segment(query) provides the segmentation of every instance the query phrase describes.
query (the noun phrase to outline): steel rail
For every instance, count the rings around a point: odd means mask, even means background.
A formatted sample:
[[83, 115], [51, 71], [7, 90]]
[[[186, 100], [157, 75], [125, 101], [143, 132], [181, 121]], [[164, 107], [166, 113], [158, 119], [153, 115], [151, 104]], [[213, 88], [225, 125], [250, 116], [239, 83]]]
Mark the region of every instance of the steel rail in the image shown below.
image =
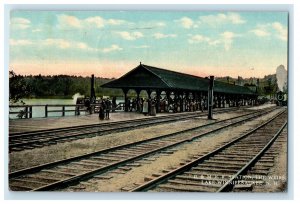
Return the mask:
[[[97, 127], [109, 126], [114, 125], [125, 124], [129, 122], [138, 122], [149, 121], [158, 119], [162, 119], [176, 117], [176, 116], [179, 117], [186, 115], [188, 115], [188, 113], [180, 113], [180, 115], [175, 114], [173, 115], [159, 116], [154, 118], [150, 118], [132, 119], [124, 121], [120, 121], [101, 123], [96, 123], [87, 125], [83, 125], [73, 126], [68, 127], [54, 128], [42, 130], [40, 130], [25, 132], [12, 133], [8, 136], [12, 138], [16, 137], [31, 136], [40, 135], [38, 134], [55, 133], [65, 131], [79, 130], [82, 129]], [[195, 114], [199, 114], [199, 111], [198, 113], [196, 112]]]
[[[17, 142], [17, 141], [13, 144], [9, 144], [9, 149], [13, 151], [12, 147], [13, 148], [19, 147], [23, 147], [27, 145], [42, 144], [53, 141], [58, 141], [64, 139], [77, 137], [85, 135], [90, 135], [98, 133], [104, 134], [108, 134], [112, 132], [116, 132], [124, 130], [146, 126], [153, 124], [158, 124], [166, 122], [175, 121], [173, 120], [178, 120], [181, 118], [176, 116], [173, 118], [169, 119], [169, 121], [164, 121], [166, 120], [160, 121], [155, 120], [153, 121], [149, 121], [149, 123], [143, 124], [134, 124], [133, 126], [129, 126], [112, 128], [108, 129], [85, 132], [81, 132], [69, 135], [60, 136], [49, 138], [45, 138], [42, 142], [43, 135], [41, 138], [36, 138], [29, 141], [21, 142], [23, 141]], [[186, 119], [201, 116], [196, 114], [198, 116], [192, 115], [194, 116], [190, 116], [184, 117], [183, 115], [184, 119]], [[123, 124], [127, 124], [129, 123], [125, 123]], [[43, 136], [45, 137], [47, 137], [48, 136]], [[228, 111], [227, 109], [226, 113]], [[260, 111], [255, 111], [258, 112]], [[250, 112], [249, 115], [251, 114]]]
[[[64, 131], [69, 131], [83, 129], [94, 127], [101, 127], [114, 125], [125, 124], [129, 122], [136, 122], [151, 121], [155, 120], [171, 118], [178, 117], [184, 117], [185, 115], [193, 117], [196, 117], [193, 115], [200, 115], [198, 116], [206, 115], [206, 113], [198, 112], [190, 113], [192, 112], [186, 112], [184, 113], [178, 113], [170, 115], [158, 116], [154, 118], [150, 118], [132, 119], [124, 121], [108, 122], [99, 124], [99, 123], [92, 124], [86, 125], [81, 125], [68, 127], [54, 128], [50, 129], [40, 130], [25, 132], [13, 133], [9, 134], [9, 137], [14, 138], [14, 137], [33, 136], [41, 134], [52, 133], [54, 133]], [[219, 109], [215, 111], [218, 113], [225, 113], [229, 111], [235, 110], [237, 108], [228, 108], [224, 109]]]
[[277, 114], [273, 117], [267, 121], [250, 131], [235, 139], [216, 149], [180, 167], [160, 176], [141, 185], [137, 187], [130, 190], [130, 192], [146, 191], [151, 189], [164, 182], [174, 177], [179, 174], [183, 173], [188, 170], [202, 162], [203, 162], [213, 156], [227, 148], [231, 146], [237, 142], [243, 139], [252, 134], [256, 131], [267, 125], [278, 117], [285, 113], [285, 109], [283, 111]]
[[[79, 182], [83, 180], [86, 180], [93, 177], [94, 176], [117, 168], [125, 164], [142, 158], [164, 150], [170, 148], [180, 145], [186, 142], [189, 142], [200, 137], [207, 135], [225, 128], [245, 121], [246, 120], [242, 120], [225, 126], [223, 127], [218, 128], [209, 132], [201, 134], [185, 139], [182, 140], [169, 145], [152, 150], [149, 151], [130, 158], [125, 159], [121, 161], [118, 161], [107, 166], [103, 167], [84, 173], [59, 181], [31, 190], [32, 191], [47, 191], [51, 190], [60, 189]], [[249, 118], [245, 119], [249, 121]]]
[[[181, 140], [172, 144], [167, 144], [167, 145], [135, 156], [107, 165], [107, 166], [96, 169], [90, 171], [85, 173], [79, 174], [70, 178], [52, 183], [32, 190], [33, 191], [44, 191], [53, 189], [57, 189], [61, 188], [66, 187], [71, 184], [80, 182], [82, 180], [88, 179], [94, 176], [110, 170], [115, 169], [125, 164], [142, 158], [164, 150], [181, 144], [187, 142], [189, 142], [195, 139], [219, 130], [232, 125], [243, 122], [250, 119], [251, 118], [246, 118], [246, 119], [236, 122], [233, 123], [220, 128], [218, 128], [212, 131], [191, 137], [190, 138]], [[14, 174], [16, 177], [19, 173], [18, 177], [22, 175], [20, 171]], [[30, 171], [26, 173], [33, 173], [31, 169], [24, 169]], [[10, 179], [12, 178], [13, 174], [10, 174]], [[87, 155], [82, 155], [81, 158]], [[256, 116], [251, 117], [252, 118]]]
[[264, 148], [258, 153], [246, 164], [229, 180], [221, 187], [216, 191], [219, 192], [228, 192], [232, 190], [234, 186], [234, 183], [238, 181], [240, 176], [246, 174], [249, 169], [256, 163], [271, 146], [275, 141], [277, 138], [281, 133], [286, 126], [287, 125], [287, 121], [286, 121], [272, 138], [264, 147]]
[[[252, 114], [253, 116], [249, 118], [246, 119], [249, 120], [253, 118], [258, 117], [269, 112], [273, 111], [274, 110], [269, 110], [262, 113], [261, 111], [256, 112], [247, 114], [241, 116], [237, 116], [232, 118], [222, 120], [211, 123], [206, 124], [192, 128], [187, 129], [183, 130], [173, 133], [163, 135], [136, 142], [129, 143], [124, 145], [120, 145], [102, 150], [82, 155], [69, 158], [36, 166], [24, 169], [9, 173], [9, 179], [17, 177], [25, 174], [34, 173], [46, 168], [50, 168], [58, 165], [75, 161], [90, 157], [95, 155], [102, 154], [119, 149], [125, 148], [143, 143], [144, 143], [169, 137], [198, 129], [209, 126], [224, 122], [243, 117], [247, 116]], [[206, 133], [205, 133], [195, 136], [196, 137], [202, 136], [204, 134], [210, 134], [213, 132], [215, 132], [225, 128], [224, 126]], [[233, 125], [239, 123], [244, 122], [244, 120], [237, 122], [233, 124], [228, 124], [226, 127], [232, 126]], [[254, 115], [254, 114], [259, 113], [258, 115]]]
[[[13, 151], [12, 148], [21, 147], [28, 145], [41, 144], [48, 142], [64, 139], [77, 137], [85, 135], [90, 135], [100, 133], [105, 134], [109, 134], [110, 132], [114, 132], [124, 130], [141, 127], [146, 126], [153, 124], [158, 124], [166, 122], [170, 122], [176, 120], [178, 120], [182, 118], [186, 119], [200, 116], [197, 114], [193, 115], [191, 115], [186, 117], [182, 116], [176, 116], [170, 117], [167, 121], [163, 119], [159, 118], [152, 120], [138, 121], [140, 120], [134, 121], [123, 122], [110, 124], [105, 124], [105, 127], [107, 127], [115, 125], [122, 125], [124, 124], [128, 126], [118, 127], [107, 129], [102, 129], [93, 131], [74, 133], [77, 130], [92, 128], [104, 128], [103, 126], [95, 127], [97, 126], [90, 127], [86, 127], [75, 129], [73, 129], [54, 131], [55, 133], [66, 131], [66, 133], [72, 133], [74, 134], [61, 136], [53, 137], [56, 135], [51, 135], [52, 137], [53, 138], [45, 138], [44, 142], [39, 140], [43, 140], [43, 136], [44, 137], [50, 136], [48, 135], [44, 135], [39, 138], [35, 138], [30, 141], [25, 141], [27, 142], [22, 141], [22, 139], [27, 138], [41, 134], [45, 134], [45, 132], [32, 135], [12, 136], [15, 138], [8, 138], [11, 140], [16, 138], [14, 137], [19, 137], [21, 141], [11, 141], [9, 142], [14, 144], [9, 144], [9, 149]], [[133, 122], [131, 123], [137, 122], [141, 122], [143, 123], [139, 124], [128, 125], [128, 122]], [[46, 131], [48, 132], [46, 133], [50, 134], [54, 133], [52, 132]]]

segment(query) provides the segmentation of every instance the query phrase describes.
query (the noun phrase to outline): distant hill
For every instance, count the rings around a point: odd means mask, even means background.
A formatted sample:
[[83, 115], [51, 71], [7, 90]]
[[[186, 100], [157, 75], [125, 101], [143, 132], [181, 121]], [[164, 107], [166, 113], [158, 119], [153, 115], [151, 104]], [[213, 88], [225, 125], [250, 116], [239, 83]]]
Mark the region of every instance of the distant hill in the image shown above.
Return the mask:
[[243, 86], [257, 86], [258, 84], [258, 93], [261, 95], [269, 95], [274, 93], [277, 92], [278, 88], [276, 74], [271, 74], [273, 75], [267, 75], [262, 78], [250, 77], [252, 78], [241, 78], [243, 77], [233, 78], [228, 76], [224, 77], [217, 77], [216, 79], [217, 81], [221, 81], [227, 83]]
[[[78, 93], [81, 95], [89, 96], [91, 87], [90, 77], [89, 77], [62, 75], [45, 76], [41, 75], [29, 75], [25, 76], [17, 75], [17, 76], [25, 81], [29, 88], [29, 97], [34, 98], [71, 98], [74, 94]], [[252, 90], [256, 90], [256, 86], [258, 83], [258, 93], [261, 95], [272, 95], [278, 90], [276, 76], [275, 74], [271, 75], [268, 75], [263, 78], [245, 78], [240, 77], [236, 78], [228, 77], [217, 77], [216, 80], [221, 81], [227, 83], [234, 84], [242, 86], [249, 86]], [[114, 80], [114, 78], [109, 78], [95, 77], [95, 92], [97, 97], [106, 96], [123, 96], [122, 90], [116, 89], [102, 88], [101, 85], [108, 82]], [[135, 93], [128, 93], [131, 95]]]
[[[25, 76], [21, 76], [26, 82], [30, 88], [30, 97], [35, 98], [42, 98], [46, 97], [55, 98], [71, 98], [74, 94], [78, 93], [82, 95], [89, 96], [91, 87], [91, 78], [89, 77], [62, 75], [45, 76], [41, 75], [29, 75]], [[114, 80], [114, 78], [107, 78], [95, 77], [95, 88], [96, 96], [110, 95], [111, 96], [121, 96], [123, 95], [121, 90], [102, 88], [100, 86], [105, 83]]]

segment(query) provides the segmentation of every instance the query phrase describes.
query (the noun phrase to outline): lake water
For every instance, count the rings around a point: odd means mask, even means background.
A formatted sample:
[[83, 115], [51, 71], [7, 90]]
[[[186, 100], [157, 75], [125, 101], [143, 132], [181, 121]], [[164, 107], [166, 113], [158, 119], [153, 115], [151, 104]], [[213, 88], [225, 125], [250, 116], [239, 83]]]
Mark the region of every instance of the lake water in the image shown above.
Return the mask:
[[[74, 105], [76, 104], [76, 100], [70, 99], [22, 99], [25, 103], [25, 105], [47, 105], [45, 104], [52, 105]], [[32, 117], [35, 118], [45, 117], [45, 107], [43, 106], [33, 106], [32, 111]], [[69, 112], [65, 112], [65, 116], [73, 116], [75, 115], [75, 107], [65, 107], [65, 110], [74, 110], [74, 111]], [[48, 117], [58, 117], [62, 116], [62, 112], [55, 113], [57, 112], [50, 112], [49, 114], [48, 112]], [[62, 107], [48, 107], [48, 110], [62, 110]], [[11, 108], [10, 111], [16, 112], [22, 110], [24, 110], [24, 108]], [[10, 119], [18, 119], [17, 114], [11, 114], [9, 115]], [[120, 98], [117, 99], [117, 104], [124, 101], [124, 99]], [[86, 114], [83, 112], [81, 112], [81, 114]]]

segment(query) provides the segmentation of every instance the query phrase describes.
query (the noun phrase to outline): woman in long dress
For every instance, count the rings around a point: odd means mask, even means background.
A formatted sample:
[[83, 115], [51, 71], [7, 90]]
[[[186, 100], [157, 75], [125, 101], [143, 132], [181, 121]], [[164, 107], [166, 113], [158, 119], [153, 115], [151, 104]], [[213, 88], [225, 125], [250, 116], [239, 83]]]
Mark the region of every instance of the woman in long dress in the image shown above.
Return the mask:
[[105, 104], [102, 100], [99, 111], [99, 118], [100, 120], [104, 120], [105, 114]]
[[144, 115], [147, 115], [148, 113], [148, 101], [146, 100], [144, 100], [143, 105], [143, 111], [142, 111]]

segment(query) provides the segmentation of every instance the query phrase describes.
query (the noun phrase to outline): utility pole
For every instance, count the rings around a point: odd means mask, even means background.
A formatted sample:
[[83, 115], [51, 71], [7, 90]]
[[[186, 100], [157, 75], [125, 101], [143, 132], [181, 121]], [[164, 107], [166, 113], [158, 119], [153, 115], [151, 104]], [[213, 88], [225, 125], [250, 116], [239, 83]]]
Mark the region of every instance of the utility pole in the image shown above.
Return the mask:
[[92, 74], [91, 79], [91, 85], [90, 98], [90, 102], [93, 103], [94, 103], [94, 101], [96, 98], [95, 93], [94, 83], [95, 84], [94, 80], [95, 82], [94, 78], [94, 74]]
[[212, 110], [213, 106], [213, 94], [214, 80], [214, 76], [210, 76], [209, 82], [208, 95], [208, 119], [211, 119], [209, 120], [213, 119], [213, 114]]

